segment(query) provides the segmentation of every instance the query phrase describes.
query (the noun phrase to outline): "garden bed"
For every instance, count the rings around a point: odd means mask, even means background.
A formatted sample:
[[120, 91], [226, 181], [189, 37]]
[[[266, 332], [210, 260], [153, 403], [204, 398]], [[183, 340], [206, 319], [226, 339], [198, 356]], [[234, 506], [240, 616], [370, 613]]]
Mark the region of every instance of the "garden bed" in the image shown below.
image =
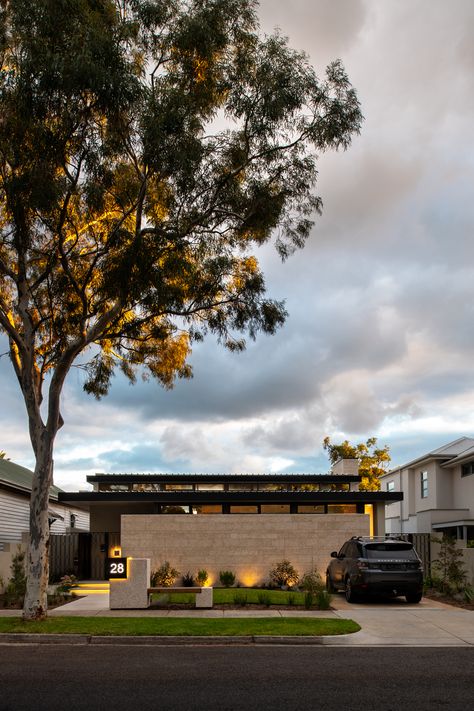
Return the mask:
[[[213, 592], [213, 609], [242, 609], [263, 610], [272, 608], [286, 610], [306, 610], [330, 609], [330, 598], [325, 591], [318, 606], [318, 596], [314, 594], [312, 606], [308, 607], [305, 599], [306, 593], [298, 591], [285, 591], [273, 589], [249, 588], [222, 588], [214, 587]], [[152, 607], [165, 607], [169, 609], [193, 609], [195, 605], [194, 594], [173, 593], [171, 587], [169, 593], [152, 594]]]
[[[54, 609], [58, 607], [62, 606], [70, 602], [75, 598], [71, 595], [48, 595], [48, 609]], [[23, 602], [19, 601], [7, 603], [6, 599], [4, 594], [0, 594], [0, 609], [14, 609], [21, 610], [23, 607]]]
[[456, 607], [474, 611], [474, 602], [468, 602], [463, 600], [459, 600], [450, 596], [441, 593], [435, 589], [429, 589], [424, 592], [424, 598], [433, 600]]

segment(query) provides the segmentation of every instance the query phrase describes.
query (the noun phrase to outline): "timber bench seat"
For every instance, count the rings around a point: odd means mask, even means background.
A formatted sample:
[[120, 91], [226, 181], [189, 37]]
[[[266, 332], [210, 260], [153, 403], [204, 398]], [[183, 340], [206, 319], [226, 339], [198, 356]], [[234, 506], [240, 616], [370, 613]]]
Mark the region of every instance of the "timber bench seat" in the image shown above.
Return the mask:
[[213, 604], [213, 591], [212, 587], [174, 587], [156, 586], [147, 588], [148, 602], [149, 606], [151, 603], [151, 595], [154, 593], [165, 593], [167, 594], [180, 593], [200, 595], [195, 604], [196, 608], [212, 608]]

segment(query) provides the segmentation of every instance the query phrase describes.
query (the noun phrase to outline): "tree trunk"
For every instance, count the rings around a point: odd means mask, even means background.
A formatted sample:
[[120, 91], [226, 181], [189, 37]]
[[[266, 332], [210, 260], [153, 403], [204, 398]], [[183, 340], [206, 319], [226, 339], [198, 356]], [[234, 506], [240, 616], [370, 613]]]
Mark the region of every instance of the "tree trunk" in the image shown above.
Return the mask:
[[28, 620], [45, 618], [47, 613], [47, 590], [49, 579], [49, 529], [48, 514], [50, 489], [53, 478], [53, 439], [43, 424], [37, 423], [37, 434], [36, 441], [39, 445], [36, 452], [36, 463], [32, 485], [30, 504], [30, 528], [29, 547], [27, 555], [27, 584], [23, 612], [23, 619]]

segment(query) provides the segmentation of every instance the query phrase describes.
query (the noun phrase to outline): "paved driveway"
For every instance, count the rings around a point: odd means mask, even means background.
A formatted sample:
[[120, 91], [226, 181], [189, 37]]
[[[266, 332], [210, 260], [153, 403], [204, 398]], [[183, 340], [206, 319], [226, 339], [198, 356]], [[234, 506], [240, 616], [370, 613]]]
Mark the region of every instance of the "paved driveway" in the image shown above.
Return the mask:
[[363, 630], [349, 638], [334, 638], [334, 644], [390, 646], [474, 646], [474, 612], [424, 598], [419, 604], [413, 605], [408, 604], [401, 598], [353, 604], [347, 603], [343, 594], [335, 594], [333, 600], [336, 616], [349, 617], [359, 623]]

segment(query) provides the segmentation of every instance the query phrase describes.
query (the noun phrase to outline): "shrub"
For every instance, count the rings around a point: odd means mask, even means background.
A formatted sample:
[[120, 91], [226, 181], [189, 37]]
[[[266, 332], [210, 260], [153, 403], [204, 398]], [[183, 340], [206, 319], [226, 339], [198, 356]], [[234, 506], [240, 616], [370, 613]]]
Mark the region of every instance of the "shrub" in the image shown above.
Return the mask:
[[312, 607], [314, 600], [313, 592], [309, 591], [308, 590], [305, 594], [304, 599], [304, 605], [305, 609], [309, 610]]
[[471, 539], [467, 541], [467, 547], [470, 548], [474, 548], [474, 539]]
[[294, 606], [296, 603], [295, 596], [293, 593], [289, 593], [287, 597], [287, 605], [290, 606]]
[[158, 569], [152, 572], [151, 577], [151, 587], [171, 587], [175, 581], [180, 575], [180, 572], [172, 567], [168, 561], [165, 561]]
[[268, 592], [263, 591], [258, 593], [257, 597], [258, 601], [258, 603], [267, 607], [267, 608], [270, 607], [271, 603], [271, 598]]
[[231, 571], [225, 570], [227, 571], [220, 571], [219, 574], [219, 579], [222, 585], [227, 588], [231, 587], [234, 585], [236, 577], [234, 573]]
[[300, 582], [300, 588], [304, 591], [310, 592], [314, 595], [321, 590], [325, 589], [325, 585], [318, 571], [314, 570], [304, 574]]
[[246, 606], [248, 601], [247, 594], [243, 592], [236, 592], [233, 597], [234, 604], [244, 607]]
[[316, 604], [319, 610], [327, 610], [330, 608], [331, 598], [331, 594], [327, 590], [323, 588], [316, 593]]
[[5, 601], [7, 605], [18, 603], [22, 605], [26, 591], [26, 578], [24, 565], [25, 557], [25, 552], [21, 551], [20, 545], [18, 548], [18, 552], [12, 557], [11, 568], [11, 577], [5, 589]]
[[438, 579], [439, 581], [436, 586], [441, 592], [450, 595], [462, 590], [466, 583], [467, 577], [463, 561], [461, 560], [463, 555], [461, 549], [457, 547], [455, 538], [446, 535], [441, 538], [432, 537], [432, 541], [440, 544], [439, 557], [432, 562], [432, 568], [435, 574], [431, 576], [433, 581]]
[[464, 598], [467, 603], [473, 603], [474, 601], [474, 587], [470, 585], [467, 585], [464, 590], [463, 592], [464, 594]]
[[65, 594], [69, 593], [72, 587], [76, 585], [77, 581], [76, 576], [72, 575], [64, 575], [61, 579], [56, 589], [58, 594]]
[[204, 569], [200, 569], [202, 570], [199, 570], [196, 576], [197, 581], [199, 585], [204, 586], [206, 583], [208, 579], [208, 572]]
[[193, 587], [195, 583], [193, 575], [188, 571], [188, 572], [183, 575], [182, 582], [184, 587]]
[[280, 587], [283, 586], [287, 586], [292, 587], [298, 583], [299, 577], [297, 572], [289, 560], [283, 560], [274, 567], [269, 573], [270, 579], [273, 583]]

